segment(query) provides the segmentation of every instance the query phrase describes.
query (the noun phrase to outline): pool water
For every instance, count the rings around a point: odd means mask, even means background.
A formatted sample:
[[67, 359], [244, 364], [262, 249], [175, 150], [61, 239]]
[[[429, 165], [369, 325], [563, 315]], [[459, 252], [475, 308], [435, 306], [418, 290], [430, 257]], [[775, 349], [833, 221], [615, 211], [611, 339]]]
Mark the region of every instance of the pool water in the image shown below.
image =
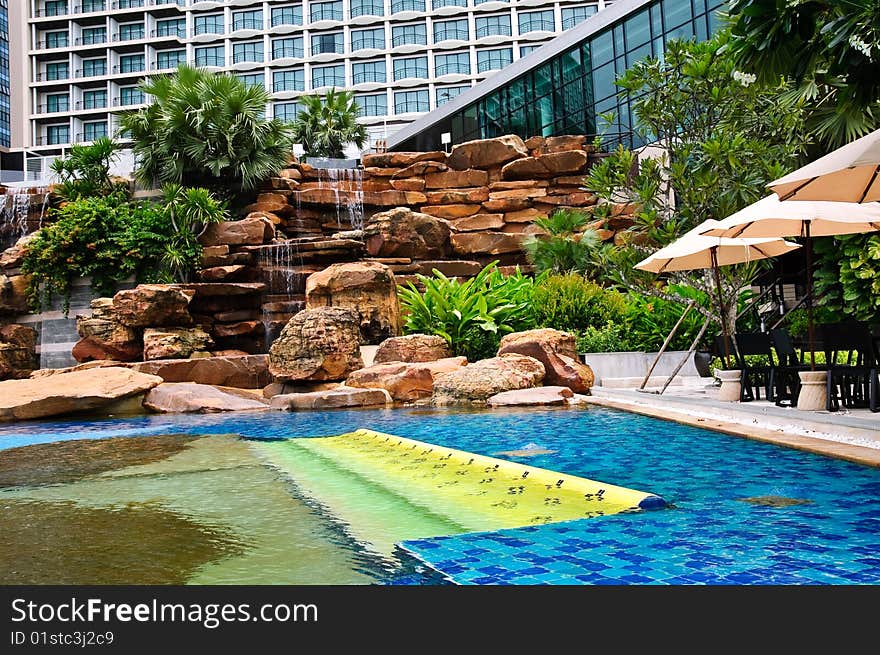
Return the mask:
[[[880, 582], [880, 470], [625, 412], [591, 407], [584, 409], [526, 409], [468, 411], [412, 409], [142, 417], [126, 419], [25, 423], [0, 428], [0, 582], [315, 583], [504, 583], [843, 584]], [[259, 440], [336, 435], [363, 427], [658, 494], [674, 505], [668, 509], [489, 532], [461, 533], [425, 508], [368, 489], [349, 502], [310, 496], [291, 474], [262, 457]]]

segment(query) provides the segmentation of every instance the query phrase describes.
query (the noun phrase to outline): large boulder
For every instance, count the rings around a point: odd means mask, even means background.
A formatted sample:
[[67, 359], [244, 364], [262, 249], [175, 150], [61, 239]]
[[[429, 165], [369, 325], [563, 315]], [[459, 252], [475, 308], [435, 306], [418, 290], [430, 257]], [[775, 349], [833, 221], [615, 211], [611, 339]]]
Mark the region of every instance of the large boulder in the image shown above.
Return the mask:
[[429, 362], [451, 357], [452, 354], [448, 344], [444, 338], [436, 335], [417, 334], [388, 338], [380, 344], [372, 361], [376, 364], [388, 362]]
[[490, 407], [513, 406], [567, 405], [574, 396], [573, 392], [568, 387], [556, 386], [544, 386], [527, 389], [521, 389], [502, 392], [488, 398], [487, 403]]
[[376, 262], [336, 263], [319, 272], [311, 274], [306, 281], [306, 310], [327, 306], [348, 308], [359, 312], [361, 332], [367, 343], [374, 344], [399, 334], [401, 321], [395, 277], [389, 266]]
[[142, 358], [143, 346], [140, 330], [122, 324], [115, 316], [112, 298], [97, 298], [90, 301], [91, 316], [76, 316], [77, 331], [81, 339], [73, 348], [72, 355], [79, 362], [104, 360], [127, 361], [136, 361]]
[[205, 352], [214, 344], [210, 335], [198, 326], [191, 328], [147, 328], [143, 335], [143, 359], [148, 360], [171, 359], [183, 359], [190, 358], [194, 353]]
[[229, 411], [251, 411], [268, 409], [268, 404], [254, 397], [246, 397], [218, 389], [208, 384], [186, 383], [163, 383], [150, 390], [143, 399], [143, 406], [151, 411], [162, 413], [209, 413]]
[[465, 357], [453, 357], [430, 362], [413, 363], [397, 362], [381, 363], [353, 372], [346, 381], [348, 387], [385, 389], [395, 401], [410, 402], [431, 396], [433, 392], [434, 379], [441, 374], [457, 370], [468, 363]]
[[516, 159], [528, 156], [529, 152], [521, 138], [514, 135], [506, 135], [497, 138], [469, 141], [454, 146], [447, 160], [448, 167], [455, 170], [464, 170], [472, 168], [485, 169], [499, 166]]
[[32, 328], [24, 325], [11, 324], [0, 327], [0, 379], [18, 379], [27, 378], [36, 367], [35, 347], [36, 343], [36, 331]]
[[113, 297], [112, 308], [116, 320], [126, 326], [135, 327], [192, 326], [192, 318], [188, 310], [189, 304], [195, 294], [192, 290], [173, 285], [161, 284], [142, 284], [132, 289], [120, 291]]
[[413, 211], [406, 207], [399, 207], [374, 214], [367, 222], [364, 229], [364, 235], [367, 252], [374, 257], [388, 257], [418, 259], [431, 259], [442, 258], [448, 253], [449, 245], [450, 227], [446, 220], [426, 214]]
[[332, 390], [277, 395], [273, 397], [270, 404], [273, 409], [284, 410], [308, 410], [329, 409], [385, 405], [392, 402], [388, 392], [383, 389], [367, 389], [340, 387]]
[[272, 381], [268, 368], [268, 354], [250, 355], [243, 353], [239, 355], [224, 355], [205, 358], [178, 360], [155, 360], [133, 364], [132, 368], [137, 371], [161, 377], [166, 382], [191, 382], [210, 385], [248, 389], [263, 388]]
[[26, 420], [97, 409], [122, 399], [144, 393], [162, 382], [162, 378], [137, 372], [121, 367], [106, 367], [89, 369], [57, 374], [47, 378], [41, 377], [0, 382], [0, 421]]
[[438, 405], [464, 404], [485, 405], [488, 398], [500, 392], [537, 386], [544, 378], [545, 370], [541, 362], [531, 357], [509, 354], [476, 362], [452, 372], [438, 375], [434, 381], [433, 404]]
[[27, 291], [28, 282], [31, 276], [23, 275], [12, 275], [0, 274], [0, 314], [14, 315], [28, 312]]
[[277, 381], [311, 380], [343, 380], [353, 371], [364, 367], [360, 352], [360, 315], [355, 310], [337, 307], [321, 307], [301, 311], [291, 318], [271, 347], [269, 357], [269, 368], [272, 375]]
[[570, 150], [540, 155], [536, 157], [528, 157], [512, 161], [502, 168], [502, 179], [507, 180], [523, 180], [547, 178], [580, 172], [585, 169], [588, 161], [588, 154], [582, 150]]
[[548, 385], [566, 386], [576, 393], [587, 393], [594, 383], [594, 375], [590, 367], [578, 361], [575, 339], [573, 334], [547, 328], [508, 334], [501, 339], [498, 355], [513, 354], [525, 355], [536, 359], [543, 364], [546, 372], [544, 380]]
[[263, 216], [255, 216], [236, 221], [226, 221], [210, 225], [200, 239], [201, 245], [206, 246], [228, 245], [232, 246], [249, 245], [259, 245], [271, 242], [275, 235], [275, 229], [272, 221]]
[[483, 254], [494, 255], [517, 252], [521, 250], [524, 237], [520, 234], [516, 234], [496, 232], [467, 232], [453, 234], [451, 240], [454, 252], [461, 255], [476, 255]]
[[35, 231], [22, 237], [14, 244], [0, 253], [0, 269], [11, 269], [20, 267], [27, 253], [29, 244], [40, 235], [40, 230]]

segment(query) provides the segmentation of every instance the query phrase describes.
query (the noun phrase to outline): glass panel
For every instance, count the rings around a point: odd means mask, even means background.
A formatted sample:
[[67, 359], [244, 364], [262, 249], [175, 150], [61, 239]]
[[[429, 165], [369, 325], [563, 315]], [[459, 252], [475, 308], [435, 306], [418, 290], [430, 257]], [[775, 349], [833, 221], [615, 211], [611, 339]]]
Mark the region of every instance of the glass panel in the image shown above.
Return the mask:
[[392, 47], [408, 44], [419, 45], [427, 45], [426, 24], [418, 24], [412, 25], [396, 26], [392, 28]]
[[417, 90], [415, 91], [407, 91], [397, 92], [394, 94], [395, 110], [395, 114], [411, 113], [416, 112], [426, 112], [430, 110], [428, 90]]
[[581, 7], [565, 7], [561, 8], [562, 26], [563, 31], [569, 29], [596, 13], [597, 7], [592, 5]]
[[221, 13], [217, 15], [201, 16], [196, 16], [194, 20], [194, 30], [196, 35], [205, 34], [221, 34], [225, 32], [224, 17]]
[[298, 4], [297, 6], [273, 8], [271, 15], [271, 24], [273, 27], [281, 25], [302, 25], [302, 7]]
[[435, 76], [440, 76], [450, 74], [470, 74], [471, 70], [470, 59], [469, 53], [465, 52], [440, 55], [435, 55]]
[[468, 24], [468, 20], [453, 20], [451, 21], [435, 22], [433, 26], [434, 32], [434, 42], [437, 43], [446, 40], [468, 40], [469, 36]]
[[593, 70], [592, 79], [594, 95], [596, 99], [602, 99], [613, 95], [617, 93], [618, 89], [614, 83], [616, 78], [615, 71], [613, 64], [609, 63]]
[[343, 5], [341, 1], [335, 2], [326, 2], [310, 4], [310, 21], [315, 22], [326, 20], [343, 21]]
[[144, 103], [144, 95], [142, 91], [136, 87], [124, 87], [120, 89], [120, 104], [124, 106], [139, 104]]
[[158, 21], [156, 25], [156, 36], [176, 36], [181, 38], [185, 37], [186, 29], [186, 19], [176, 19], [170, 20]]
[[441, 7], [447, 7], [451, 6], [460, 7], [467, 7], [467, 0], [432, 0], [432, 8], [436, 10]]
[[276, 119], [287, 122], [293, 122], [295, 119], [298, 112], [298, 105], [294, 102], [290, 102], [288, 103], [275, 103], [273, 110], [273, 114]]
[[500, 69], [512, 62], [512, 49], [506, 48], [507, 49], [489, 50], [477, 50], [477, 66], [478, 72], [486, 72], [490, 70], [495, 70]]
[[381, 0], [351, 0], [351, 17], [355, 17], [367, 15], [372, 16], [384, 16], [384, 2]]
[[520, 13], [518, 18], [519, 22], [519, 33], [523, 34], [534, 31], [555, 31], [554, 15], [552, 10], [530, 12]]
[[511, 35], [511, 24], [509, 15], [503, 15], [499, 16], [477, 17], [475, 21], [475, 30], [476, 38], [480, 38], [492, 35]]
[[408, 78], [428, 78], [428, 62], [427, 57], [414, 57], [412, 58], [395, 59], [393, 62], [394, 81]]
[[80, 41], [81, 44], [86, 45], [100, 44], [106, 42], [106, 28], [102, 27], [98, 28], [87, 28], [82, 30], [82, 35]]
[[438, 107], [448, 102], [470, 88], [469, 86], [458, 86], [456, 87], [442, 87], [437, 89], [436, 94], [437, 98], [436, 101]]
[[172, 51], [165, 51], [157, 53], [156, 68], [160, 70], [176, 68], [180, 63], [184, 63], [186, 60], [186, 50], [176, 50]]
[[385, 30], [381, 28], [377, 29], [359, 30], [353, 30], [351, 33], [351, 50], [355, 51], [363, 49], [385, 49]]
[[46, 34], [46, 39], [45, 44], [47, 48], [51, 48], [68, 47], [69, 42], [68, 33], [67, 31], [61, 31], [59, 32], [51, 32]]
[[387, 96], [383, 92], [382, 94], [364, 95], [356, 95], [355, 100], [361, 110], [361, 116], [382, 116], [387, 115]]
[[240, 79], [245, 85], [249, 87], [254, 86], [264, 86], [265, 82], [263, 73], [254, 73], [250, 74], [240, 74], [236, 76]]
[[692, 15], [691, 4], [689, 0], [663, 0], [662, 7], [665, 24], [668, 29], [681, 25], [683, 23], [692, 19]]
[[392, 0], [391, 9], [392, 14], [405, 11], [425, 12], [425, 0]]
[[106, 90], [95, 90], [91, 91], [87, 91], [83, 93], [82, 108], [85, 109], [94, 109], [105, 108], [107, 105], [107, 94]]
[[343, 33], [333, 33], [331, 34], [325, 34], [313, 35], [311, 40], [312, 46], [312, 55], [330, 53], [342, 54], [344, 50]]
[[215, 47], [201, 47], [195, 49], [195, 61], [197, 66], [225, 66], [225, 50], [224, 46], [217, 46]]
[[379, 82], [383, 83], [387, 81], [387, 75], [385, 61], [375, 61], [371, 62], [352, 63], [352, 83], [357, 84], [372, 82]]
[[145, 69], [144, 55], [128, 55], [120, 57], [119, 72], [123, 73], [140, 72]]
[[338, 87], [345, 86], [345, 72], [343, 64], [333, 66], [320, 67], [312, 69], [312, 88], [329, 87]]
[[262, 10], [253, 10], [249, 11], [243, 11], [233, 12], [232, 17], [233, 31], [246, 29], [259, 30], [263, 30], [263, 17]]
[[143, 22], [130, 24], [120, 25], [119, 30], [119, 41], [125, 41], [143, 39], [145, 35], [144, 26]]
[[262, 62], [264, 59], [263, 41], [257, 42], [239, 43], [233, 44], [233, 63], [248, 62]]
[[300, 58], [304, 56], [303, 37], [296, 37], [294, 38], [273, 39], [272, 44], [272, 59], [293, 58]]
[[303, 68], [289, 71], [276, 71], [273, 75], [273, 92], [290, 91], [301, 91], [305, 90], [305, 81]]
[[69, 95], [65, 93], [63, 94], [55, 94], [47, 95], [45, 108], [46, 112], [52, 112], [69, 111]]
[[651, 31], [649, 11], [646, 9], [627, 19], [624, 25], [626, 44], [626, 49], [630, 50], [643, 45], [649, 43], [651, 38]]

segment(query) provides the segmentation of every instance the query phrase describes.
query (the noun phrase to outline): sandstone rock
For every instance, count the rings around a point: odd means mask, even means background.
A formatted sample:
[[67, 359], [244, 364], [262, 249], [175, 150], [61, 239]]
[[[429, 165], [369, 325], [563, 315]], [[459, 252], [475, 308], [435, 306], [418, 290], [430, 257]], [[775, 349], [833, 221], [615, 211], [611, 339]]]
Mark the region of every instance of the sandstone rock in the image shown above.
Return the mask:
[[269, 359], [270, 372], [278, 381], [307, 380], [343, 380], [353, 371], [363, 367], [360, 351], [360, 315], [354, 310], [336, 307], [321, 307], [300, 312], [289, 321], [271, 347]]
[[232, 323], [218, 323], [213, 326], [213, 332], [214, 336], [219, 338], [230, 337], [249, 336], [248, 335], [262, 336], [264, 332], [264, 327], [261, 321], [255, 320], [248, 320]]
[[485, 187], [488, 183], [488, 172], [474, 169], [467, 169], [465, 170], [449, 170], [441, 172], [427, 174], [424, 179], [426, 189], [443, 189], [477, 187]]
[[306, 281], [306, 309], [313, 309], [327, 306], [349, 308], [360, 314], [360, 328], [366, 343], [377, 343], [399, 334], [401, 321], [394, 274], [388, 266], [377, 262], [334, 263], [322, 271], [310, 275]]
[[346, 381], [348, 387], [382, 389], [386, 390], [393, 400], [401, 402], [410, 402], [431, 396], [433, 388], [433, 376], [428, 367], [421, 364], [399, 362], [378, 364], [353, 372]]
[[447, 165], [451, 168], [457, 170], [464, 170], [472, 168], [487, 168], [500, 165], [528, 155], [528, 150], [520, 137], [513, 135], [507, 135], [490, 139], [468, 141], [454, 146], [447, 160]]
[[40, 230], [37, 230], [18, 239], [15, 244], [0, 253], [0, 269], [11, 269], [20, 267], [28, 250], [28, 245], [39, 236]]
[[200, 328], [148, 328], [144, 331], [143, 340], [144, 345], [143, 354], [145, 360], [172, 359], [182, 359], [191, 357], [195, 352], [205, 351], [213, 345], [213, 341], [208, 333]]
[[116, 320], [129, 327], [146, 327], [187, 326], [193, 324], [188, 307], [195, 294], [189, 289], [172, 285], [150, 284], [142, 284], [132, 289], [119, 291], [113, 298], [112, 307]]
[[309, 393], [335, 390], [345, 385], [340, 382], [273, 382], [262, 388], [262, 394], [264, 398], [269, 399], [279, 395]]
[[482, 270], [483, 266], [478, 261], [462, 260], [425, 260], [419, 262], [419, 273], [425, 275], [432, 275], [434, 270], [438, 270], [443, 274], [449, 277], [472, 277], [478, 274]]
[[28, 281], [30, 276], [24, 275], [10, 275], [0, 274], [0, 314], [7, 314], [12, 315], [25, 313], [28, 311], [27, 294], [27, 289]]
[[396, 190], [405, 191], [413, 191], [420, 192], [424, 191], [426, 187], [426, 183], [424, 179], [414, 178], [407, 178], [405, 179], [392, 179], [390, 182], [391, 187]]
[[373, 360], [375, 364], [390, 362], [429, 362], [451, 357], [451, 351], [445, 339], [436, 335], [413, 334], [404, 336], [389, 338], [382, 342], [376, 352]]
[[544, 380], [550, 385], [565, 386], [578, 393], [587, 393], [595, 380], [591, 368], [578, 361], [574, 335], [549, 328], [544, 328], [505, 335], [501, 340], [498, 355], [517, 354], [535, 358], [543, 364], [546, 374]]
[[140, 373], [122, 367], [104, 367], [58, 374], [47, 378], [34, 378], [0, 382], [0, 421], [25, 420], [91, 410], [105, 406], [115, 401], [143, 393], [163, 382], [161, 378]]
[[459, 219], [452, 221], [452, 226], [455, 231], [460, 232], [494, 230], [502, 228], [504, 224], [503, 214], [493, 214], [481, 213]]
[[383, 389], [363, 389], [342, 387], [335, 390], [279, 395], [272, 398], [271, 408], [281, 410], [301, 410], [324, 409], [385, 405], [392, 402], [388, 392]]
[[258, 218], [247, 218], [237, 221], [226, 221], [210, 225], [200, 239], [203, 246], [225, 245], [259, 245], [271, 242], [275, 235], [275, 228], [271, 221], [263, 217]]
[[473, 232], [452, 234], [451, 243], [454, 251], [459, 254], [484, 254], [495, 255], [520, 251], [523, 239], [521, 235], [495, 232]]
[[521, 389], [502, 392], [490, 397], [487, 401], [488, 406], [524, 406], [547, 405], [566, 405], [574, 395], [569, 387], [559, 386], [544, 386], [528, 389]]
[[586, 192], [577, 192], [563, 195], [549, 195], [536, 199], [536, 203], [540, 203], [558, 206], [567, 206], [574, 207], [591, 206], [596, 204], [597, 198], [594, 194]]
[[535, 188], [522, 188], [494, 191], [489, 193], [489, 200], [495, 200], [515, 199], [538, 198], [547, 196], [547, 189], [542, 187]]
[[300, 180], [302, 177], [302, 175], [298, 168], [288, 168], [280, 170], [279, 174], [280, 177], [291, 180]]
[[542, 148], [545, 140], [543, 136], [532, 136], [524, 141], [525, 146], [530, 150], [538, 150]]
[[412, 164], [402, 169], [393, 175], [391, 179], [398, 179], [414, 177], [421, 177], [427, 174], [445, 171], [447, 170], [447, 164], [435, 161], [420, 161]]
[[439, 151], [432, 151], [428, 152], [391, 152], [362, 155], [362, 164], [365, 168], [370, 167], [406, 167], [418, 162], [427, 161], [432, 161], [445, 162], [447, 156], [445, 152]]
[[437, 205], [463, 203], [478, 203], [489, 199], [489, 192], [487, 187], [473, 187], [471, 188], [449, 189], [438, 191], [430, 191], [426, 192], [426, 202], [432, 205]]
[[289, 204], [287, 196], [284, 192], [274, 192], [262, 193], [258, 195], [256, 202], [244, 207], [244, 212], [248, 213], [250, 219], [250, 214], [255, 213], [269, 213], [284, 216], [291, 214], [295, 208]]
[[546, 180], [516, 180], [512, 181], [500, 181], [494, 182], [489, 185], [490, 192], [520, 189], [531, 189], [546, 188], [550, 183]]
[[267, 410], [269, 405], [255, 398], [247, 398], [221, 390], [209, 385], [186, 382], [181, 383], [162, 383], [150, 390], [146, 395], [143, 401], [143, 406], [151, 411], [161, 413], [210, 413], [230, 411], [244, 411]]
[[250, 272], [252, 269], [244, 265], [239, 264], [235, 265], [225, 265], [210, 267], [199, 271], [199, 279], [205, 282], [228, 281], [244, 281], [251, 277]]
[[192, 382], [209, 385], [250, 389], [262, 388], [272, 380], [268, 368], [268, 356], [263, 354], [257, 355], [240, 354], [216, 355], [206, 359], [156, 360], [133, 364], [130, 368], [143, 373], [158, 376], [166, 382]]
[[366, 166], [365, 165], [364, 172], [367, 176], [374, 177], [391, 177], [403, 169], [400, 167], [388, 167]]
[[432, 259], [445, 256], [449, 249], [450, 226], [447, 221], [424, 213], [415, 212], [405, 207], [398, 207], [391, 210], [374, 214], [367, 222], [364, 231], [367, 252], [374, 257], [405, 257], [413, 259]]
[[545, 376], [544, 367], [538, 360], [520, 355], [504, 355], [470, 364], [455, 371], [438, 375], [434, 382], [433, 403], [437, 405], [464, 404], [484, 405], [488, 398], [500, 392], [537, 386]]
[[117, 320], [113, 311], [111, 298], [99, 298], [91, 301], [92, 317], [77, 316], [77, 331], [81, 338], [72, 350], [72, 355], [79, 363], [97, 360], [135, 361], [142, 359], [143, 347], [140, 330], [124, 325]]
[[425, 214], [445, 219], [454, 219], [472, 215], [480, 212], [481, 208], [480, 204], [450, 204], [442, 205], [422, 206], [421, 211]]
[[583, 187], [584, 185], [584, 176], [560, 176], [552, 179], [551, 182], [554, 186]]
[[35, 351], [36, 341], [36, 331], [29, 326], [11, 324], [0, 327], [0, 379], [26, 379], [37, 366]]
[[484, 211], [491, 213], [508, 213], [517, 212], [531, 208], [532, 204], [531, 199], [525, 198], [502, 198], [504, 199], [489, 200], [484, 202], [482, 206]]
[[[582, 150], [585, 146], [587, 137], [584, 135], [559, 135], [561, 136], [547, 137], [542, 145], [541, 149], [546, 153], [553, 153], [574, 150]], [[592, 150], [591, 146], [587, 146], [588, 149]]]
[[540, 218], [547, 218], [548, 214], [532, 208], [509, 212], [504, 214], [504, 219], [505, 223], [525, 223], [532, 222]]
[[547, 178], [557, 176], [561, 174], [581, 172], [587, 165], [588, 158], [587, 153], [581, 150], [569, 150], [561, 152], [556, 152], [535, 157], [528, 157], [512, 161], [504, 166], [502, 170], [502, 177], [506, 180], [541, 178]]

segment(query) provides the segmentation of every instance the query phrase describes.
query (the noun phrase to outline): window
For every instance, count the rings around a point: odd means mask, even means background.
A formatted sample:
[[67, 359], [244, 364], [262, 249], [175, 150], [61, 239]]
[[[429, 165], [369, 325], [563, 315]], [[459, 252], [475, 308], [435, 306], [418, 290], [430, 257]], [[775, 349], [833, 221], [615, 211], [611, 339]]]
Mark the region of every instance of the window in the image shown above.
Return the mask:
[[176, 50], [162, 51], [157, 53], [157, 59], [154, 67], [159, 70], [172, 69], [177, 68], [178, 64], [186, 62], [186, 50], [183, 49]]
[[428, 78], [428, 68], [427, 57], [412, 57], [396, 59], [393, 62], [394, 79], [395, 81], [407, 78]]
[[106, 27], [97, 27], [95, 28], [86, 28], [82, 30], [82, 35], [80, 41], [82, 45], [87, 45], [100, 44], [106, 41]]
[[273, 112], [274, 118], [288, 122], [293, 122], [297, 116], [298, 110], [298, 105], [294, 102], [289, 102], [287, 103], [277, 103], [274, 105]]
[[492, 70], [497, 70], [502, 68], [512, 62], [512, 51], [509, 47], [504, 49], [488, 50], [477, 50], [477, 68], [480, 73]]
[[543, 44], [539, 45], [520, 45], [520, 58], [524, 57], [534, 51], [540, 48]]
[[492, 35], [511, 35], [511, 24], [509, 15], [500, 15], [498, 16], [479, 17], [475, 18], [476, 37], [480, 38]]
[[544, 11], [537, 11], [520, 13], [518, 17], [519, 23], [519, 33], [522, 34], [535, 31], [555, 31], [555, 24], [553, 10], [546, 10]]
[[385, 49], [385, 31], [382, 27], [376, 29], [354, 30], [351, 33], [351, 50], [354, 51], [365, 49]]
[[45, 111], [49, 113], [60, 112], [69, 110], [69, 95], [66, 93], [61, 93], [59, 94], [49, 94], [45, 96]]
[[310, 4], [310, 21], [312, 23], [324, 20], [328, 20], [343, 21], [343, 5], [341, 1], [335, 1], [333, 2], [323, 2]]
[[94, 141], [99, 138], [107, 136], [107, 121], [94, 121], [92, 122], [83, 122], [83, 128], [82, 141]]
[[470, 88], [470, 86], [457, 86], [455, 87], [445, 87], [437, 88], [436, 93], [436, 102], [438, 107], [448, 102]]
[[383, 83], [387, 81], [387, 75], [385, 61], [373, 61], [371, 62], [353, 63], [352, 68], [353, 84], [357, 84], [371, 82], [378, 82]]
[[257, 42], [237, 43], [233, 44], [233, 63], [250, 62], [264, 62], [264, 52], [263, 41], [255, 41]]
[[396, 26], [392, 28], [392, 47], [408, 44], [419, 45], [427, 45], [426, 24], [416, 24], [410, 25]]
[[355, 101], [360, 109], [360, 115], [366, 117], [387, 115], [387, 96], [384, 92], [380, 94], [360, 95], [355, 95]]
[[429, 98], [427, 90], [416, 90], [412, 91], [402, 91], [394, 93], [395, 114], [411, 113], [416, 112], [425, 112], [429, 111]]
[[134, 86], [127, 87], [121, 87], [120, 90], [119, 104], [124, 106], [143, 104], [145, 100], [144, 93], [138, 88]]
[[435, 55], [435, 76], [440, 76], [450, 74], [470, 74], [471, 70], [470, 59], [469, 53], [465, 52], [440, 55]]
[[276, 71], [273, 75], [273, 92], [292, 91], [305, 91], [305, 82], [303, 69], [297, 69], [288, 71]]
[[66, 62], [59, 62], [57, 63], [47, 63], [46, 68], [45, 79], [50, 81], [67, 79], [69, 76], [69, 64]]
[[101, 90], [96, 90], [84, 91], [81, 105], [82, 109], [90, 110], [93, 109], [101, 109], [107, 107], [107, 91], [103, 89]]
[[215, 14], [217, 15], [196, 16], [194, 20], [194, 31], [195, 35], [208, 34], [223, 34], [225, 31], [224, 14]]
[[290, 25], [299, 26], [303, 24], [302, 15], [302, 5], [274, 8], [271, 11], [271, 26]]
[[384, 16], [384, 0], [351, 0], [350, 6], [352, 18], [360, 16]]
[[160, 37], [173, 36], [184, 38], [186, 33], [186, 19], [172, 19], [168, 20], [157, 21], [156, 26], [156, 36]]
[[394, 14], [399, 12], [408, 11], [425, 12], [425, 0], [392, 0], [391, 7], [391, 13]]
[[262, 10], [251, 10], [249, 11], [238, 11], [232, 13], [232, 17], [233, 31], [248, 29], [255, 30], [263, 30], [263, 17]]
[[145, 0], [117, 0], [114, 6], [117, 8], [124, 9], [143, 7]]
[[57, 16], [66, 15], [68, 12], [68, 5], [67, 0], [45, 0], [42, 16]]
[[468, 22], [465, 18], [460, 20], [456, 20], [437, 22], [434, 23], [434, 42], [436, 43], [447, 40], [468, 40], [469, 36]]
[[53, 125], [47, 127], [46, 134], [46, 142], [50, 145], [64, 144], [70, 142], [70, 129], [68, 125]]
[[335, 53], [340, 54], [344, 52], [343, 32], [336, 33], [313, 35], [311, 39], [312, 48], [311, 51], [313, 55], [328, 53]]
[[140, 54], [135, 55], [128, 55], [120, 56], [119, 62], [118, 72], [123, 73], [141, 72], [145, 70], [145, 60], [144, 55]]
[[265, 86], [264, 73], [250, 73], [248, 74], [240, 74], [235, 76], [240, 80], [248, 87], [257, 86]]
[[82, 13], [94, 12], [99, 11], [106, 11], [106, 0], [81, 0], [81, 9]]
[[69, 44], [69, 39], [68, 32], [66, 31], [49, 32], [45, 34], [45, 48], [54, 48], [67, 47]]
[[578, 7], [561, 8], [562, 26], [563, 31], [569, 29], [582, 22], [597, 12], [597, 7], [593, 5]]
[[210, 47], [201, 47], [195, 48], [195, 60], [196, 66], [225, 66], [225, 50], [224, 46], [212, 46]]
[[345, 71], [343, 65], [336, 65], [332, 66], [316, 67], [312, 69], [312, 89], [323, 87], [340, 87], [345, 86]]
[[300, 58], [304, 56], [303, 37], [297, 37], [295, 38], [281, 38], [272, 40], [272, 59], [293, 58]]
[[106, 58], [97, 58], [95, 59], [82, 60], [82, 77], [88, 77], [100, 76], [106, 74]]
[[467, 0], [432, 0], [432, 8], [436, 10], [437, 9], [443, 7], [447, 7], [451, 6], [456, 7], [467, 7]]
[[144, 24], [142, 23], [133, 23], [121, 25], [119, 27], [118, 39], [121, 41], [127, 41], [143, 39], [145, 35]]

